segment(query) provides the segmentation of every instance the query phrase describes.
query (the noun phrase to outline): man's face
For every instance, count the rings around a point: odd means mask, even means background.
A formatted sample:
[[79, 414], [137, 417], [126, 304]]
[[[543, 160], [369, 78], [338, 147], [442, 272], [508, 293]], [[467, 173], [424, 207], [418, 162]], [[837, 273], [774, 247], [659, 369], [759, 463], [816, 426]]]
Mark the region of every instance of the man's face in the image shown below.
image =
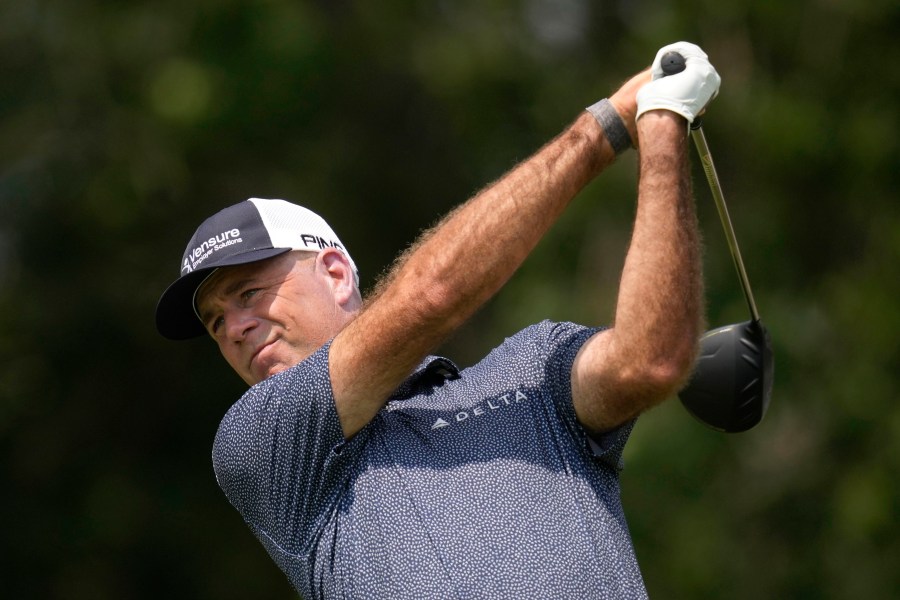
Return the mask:
[[309, 356], [340, 331], [345, 315], [336, 301], [327, 274], [314, 252], [290, 252], [271, 259], [220, 269], [199, 289], [197, 301], [198, 312], [205, 327], [216, 342], [229, 365], [250, 385], [295, 365]]

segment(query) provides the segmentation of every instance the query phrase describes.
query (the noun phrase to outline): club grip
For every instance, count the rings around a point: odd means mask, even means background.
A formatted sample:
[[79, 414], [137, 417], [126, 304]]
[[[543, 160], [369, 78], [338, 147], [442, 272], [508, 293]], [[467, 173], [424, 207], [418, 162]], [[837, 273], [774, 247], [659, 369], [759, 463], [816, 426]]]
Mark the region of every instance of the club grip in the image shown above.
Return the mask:
[[[661, 66], [664, 76], [674, 75], [683, 71], [686, 67], [685, 59], [679, 52], [671, 51], [665, 54], [661, 59]], [[700, 128], [702, 124], [702, 119], [698, 116], [691, 125], [691, 130], [696, 130]]]
[[669, 51], [661, 59], [661, 68], [665, 76], [673, 75], [679, 73], [685, 69], [685, 59], [679, 52]]

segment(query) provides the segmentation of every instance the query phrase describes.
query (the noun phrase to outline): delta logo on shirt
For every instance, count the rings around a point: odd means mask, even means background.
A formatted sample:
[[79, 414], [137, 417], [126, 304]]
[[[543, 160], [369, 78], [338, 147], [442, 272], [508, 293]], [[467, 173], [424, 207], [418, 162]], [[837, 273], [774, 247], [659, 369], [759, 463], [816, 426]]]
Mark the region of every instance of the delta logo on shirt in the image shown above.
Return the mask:
[[507, 407], [518, 404], [529, 399], [526, 395], [517, 390], [514, 394], [508, 393], [496, 398], [489, 399], [466, 410], [456, 412], [449, 421], [442, 418], [438, 418], [431, 427], [431, 430], [441, 429], [465, 422], [471, 418], [477, 418], [490, 414], [494, 411], [501, 410]]

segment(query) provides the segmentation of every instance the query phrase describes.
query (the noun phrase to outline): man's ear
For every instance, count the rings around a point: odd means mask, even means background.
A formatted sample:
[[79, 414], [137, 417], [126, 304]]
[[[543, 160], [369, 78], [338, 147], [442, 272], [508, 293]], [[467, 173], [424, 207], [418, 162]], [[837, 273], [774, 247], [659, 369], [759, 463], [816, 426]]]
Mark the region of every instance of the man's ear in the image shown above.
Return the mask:
[[316, 260], [322, 269], [328, 274], [336, 300], [341, 304], [345, 304], [358, 294], [354, 270], [345, 254], [334, 248], [326, 248], [318, 253]]

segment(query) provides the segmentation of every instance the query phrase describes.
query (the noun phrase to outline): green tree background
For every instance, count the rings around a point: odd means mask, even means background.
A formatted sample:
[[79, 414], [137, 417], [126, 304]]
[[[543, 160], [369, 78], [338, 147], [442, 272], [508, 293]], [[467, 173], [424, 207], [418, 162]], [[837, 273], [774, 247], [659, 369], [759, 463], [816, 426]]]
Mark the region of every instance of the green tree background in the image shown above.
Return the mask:
[[[198, 221], [220, 208], [251, 196], [288, 198], [311, 206], [332, 221], [357, 259], [366, 288], [420, 230], [558, 133], [580, 111], [650, 61], [660, 45], [681, 39], [697, 42], [711, 55], [724, 82], [705, 124], [763, 318], [775, 338], [776, 374], [772, 406], [764, 421], [748, 433], [724, 436], [695, 422], [675, 399], [641, 418], [627, 451], [622, 493], [647, 586], [654, 598], [896, 598], [900, 592], [898, 351], [900, 276], [900, 143], [900, 5], [894, 0], [720, 1], [477, 0], [365, 1], [260, 0], [128, 1], [10, 0], [0, 4], [0, 453], [4, 598], [291, 598], [293, 592], [215, 485], [208, 453], [218, 420], [244, 389], [207, 340], [171, 344], [154, 333], [153, 312], [159, 293], [177, 275], [179, 255]], [[507, 335], [539, 318], [608, 322], [632, 217], [636, 170], [633, 152], [584, 192], [503, 292], [440, 350], [467, 365]], [[746, 320], [746, 308], [700, 168], [695, 185], [705, 234], [709, 326]]]

